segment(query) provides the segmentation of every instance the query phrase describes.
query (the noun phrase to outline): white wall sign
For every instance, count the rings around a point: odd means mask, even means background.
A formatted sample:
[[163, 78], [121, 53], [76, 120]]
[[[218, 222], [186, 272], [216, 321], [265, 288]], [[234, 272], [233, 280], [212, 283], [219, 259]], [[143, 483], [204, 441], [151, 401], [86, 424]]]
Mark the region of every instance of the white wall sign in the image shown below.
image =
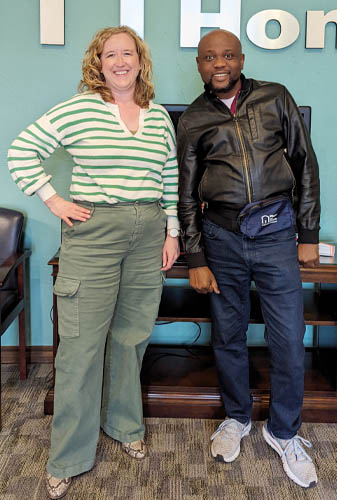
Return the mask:
[[132, 27], [141, 38], [144, 38], [144, 0], [120, 0], [120, 25], [126, 25]]
[[[217, 27], [231, 31], [240, 37], [241, 8], [241, 0], [220, 0], [220, 13], [201, 13], [201, 0], [181, 0], [180, 41], [180, 47], [196, 47], [200, 39], [200, 28], [205, 27]], [[294, 43], [298, 37], [300, 30], [299, 23], [295, 16], [284, 10], [272, 9], [258, 12], [247, 22], [247, 36], [255, 45], [267, 49], [281, 49]], [[64, 44], [64, 0], [40, 0], [40, 44]], [[324, 11], [307, 11], [306, 38], [306, 48], [325, 48], [325, 32], [326, 24], [330, 22], [337, 24], [337, 10], [333, 10], [325, 14]], [[144, 39], [144, 22], [145, 0], [120, 0], [120, 24], [126, 24], [133, 28]], [[279, 22], [281, 29], [280, 36], [274, 39], [267, 36], [266, 31], [267, 22], [274, 20]]]
[[203, 27], [216, 27], [228, 30], [240, 37], [241, 2], [241, 0], [220, 0], [220, 13], [201, 13], [201, 0], [181, 0], [181, 14], [180, 37], [180, 47], [195, 47], [198, 45], [200, 38], [200, 29]]
[[[247, 36], [257, 46], [267, 49], [282, 49], [294, 43], [298, 37], [300, 32], [300, 27], [296, 18], [291, 14], [282, 10], [271, 9], [262, 11], [252, 16], [247, 25]], [[274, 39], [268, 37], [266, 33], [266, 25], [270, 20], [275, 20], [279, 22], [281, 29], [280, 36]]]
[[[325, 44], [325, 27], [328, 22], [333, 22], [337, 25], [337, 10], [329, 11], [325, 16], [324, 11], [307, 11], [307, 20], [306, 43], [306, 48], [324, 48]], [[336, 37], [336, 47], [337, 45], [337, 35]]]
[[65, 21], [64, 6], [64, 0], [40, 0], [40, 44], [64, 45], [64, 25]]

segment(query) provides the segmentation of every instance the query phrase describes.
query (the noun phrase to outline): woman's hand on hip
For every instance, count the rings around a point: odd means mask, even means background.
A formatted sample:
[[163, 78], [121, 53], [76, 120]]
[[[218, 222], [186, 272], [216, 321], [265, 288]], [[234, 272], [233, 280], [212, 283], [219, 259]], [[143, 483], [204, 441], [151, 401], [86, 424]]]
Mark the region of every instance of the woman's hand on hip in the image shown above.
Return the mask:
[[90, 218], [90, 210], [79, 205], [68, 201], [61, 197], [56, 193], [44, 202], [51, 212], [65, 222], [70, 226], [74, 226], [70, 219], [78, 220], [83, 222]]
[[176, 260], [180, 256], [179, 237], [172, 237], [167, 235], [163, 248], [162, 253], [162, 263], [163, 265], [162, 270], [165, 271], [170, 270]]

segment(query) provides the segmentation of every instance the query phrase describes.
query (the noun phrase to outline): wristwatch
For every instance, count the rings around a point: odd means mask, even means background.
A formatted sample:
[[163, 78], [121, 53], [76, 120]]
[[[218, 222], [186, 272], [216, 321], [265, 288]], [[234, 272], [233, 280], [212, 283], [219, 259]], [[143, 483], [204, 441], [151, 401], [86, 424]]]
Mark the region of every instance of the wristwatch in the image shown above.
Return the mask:
[[172, 228], [167, 230], [167, 233], [169, 236], [174, 238], [179, 236], [180, 231], [179, 230], [175, 228]]

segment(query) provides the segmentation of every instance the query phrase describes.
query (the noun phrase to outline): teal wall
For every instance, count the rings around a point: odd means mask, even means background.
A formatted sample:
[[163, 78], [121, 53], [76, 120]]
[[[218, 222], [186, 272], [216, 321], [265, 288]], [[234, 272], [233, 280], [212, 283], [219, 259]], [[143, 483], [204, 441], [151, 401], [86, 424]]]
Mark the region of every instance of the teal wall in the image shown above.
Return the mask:
[[[12, 0], [0, 3], [0, 197], [0, 206], [22, 210], [27, 215], [26, 246], [33, 249], [30, 270], [31, 315], [31, 330], [28, 341], [32, 345], [50, 345], [52, 341], [52, 326], [50, 318], [52, 299], [52, 287], [51, 270], [47, 263], [60, 245], [60, 222], [47, 209], [37, 197], [27, 197], [20, 192], [9, 176], [6, 164], [7, 149], [17, 134], [30, 123], [51, 107], [75, 93], [81, 74], [81, 62], [85, 50], [95, 31], [102, 27], [119, 24], [119, 0], [82, 0], [78, 2], [66, 0], [65, 46], [41, 46], [39, 42], [39, 0]], [[337, 231], [336, 203], [337, 191], [336, 144], [336, 88], [337, 70], [336, 27], [330, 23], [326, 29], [326, 48], [305, 50], [305, 15], [307, 10], [322, 10], [326, 12], [337, 9], [337, 0], [254, 0], [242, 0], [241, 37], [244, 51], [246, 55], [245, 74], [256, 78], [281, 82], [289, 88], [299, 105], [312, 105], [312, 138], [321, 168], [322, 206], [321, 240], [335, 240]], [[179, 49], [180, 0], [145, 0], [145, 38], [151, 48], [153, 60], [157, 103], [189, 103], [203, 90], [195, 65], [196, 49]], [[257, 12], [272, 8], [285, 10], [295, 15], [300, 24], [300, 35], [296, 42], [288, 48], [270, 51], [258, 48], [249, 41], [245, 32], [248, 19]], [[65, 197], [70, 180], [71, 162], [65, 151], [60, 150], [46, 162], [46, 169], [53, 174], [52, 183], [59, 193]], [[197, 325], [179, 324], [155, 327], [153, 338], [155, 342], [190, 342], [197, 334]], [[3, 345], [17, 345], [17, 325], [13, 324], [2, 338]], [[202, 5], [204, 11], [217, 11], [219, 0], [203, 0]], [[250, 342], [261, 342], [261, 328], [250, 327]], [[209, 325], [202, 328], [202, 342], [209, 342]], [[274, 23], [269, 23], [269, 36], [276, 36], [278, 31]], [[311, 336], [310, 329], [306, 338], [309, 344]]]

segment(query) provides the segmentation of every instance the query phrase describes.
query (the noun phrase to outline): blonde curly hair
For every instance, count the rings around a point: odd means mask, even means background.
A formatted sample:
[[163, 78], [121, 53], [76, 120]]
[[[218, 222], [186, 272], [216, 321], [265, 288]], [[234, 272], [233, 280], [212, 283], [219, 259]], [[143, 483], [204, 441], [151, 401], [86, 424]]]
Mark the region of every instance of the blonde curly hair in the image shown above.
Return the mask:
[[154, 87], [151, 81], [152, 77], [152, 64], [149, 53], [149, 49], [143, 40], [128, 26], [121, 26], [117, 27], [110, 27], [102, 29], [97, 32], [85, 53], [82, 65], [82, 79], [78, 87], [79, 92], [87, 91], [100, 94], [103, 99], [108, 102], [115, 102], [110, 89], [106, 84], [104, 77], [101, 72], [101, 61], [100, 57], [103, 50], [104, 43], [113, 35], [123, 33], [127, 34], [134, 40], [141, 68], [136, 80], [136, 84], [134, 96], [135, 102], [142, 108], [148, 108], [150, 100], [154, 98]]

